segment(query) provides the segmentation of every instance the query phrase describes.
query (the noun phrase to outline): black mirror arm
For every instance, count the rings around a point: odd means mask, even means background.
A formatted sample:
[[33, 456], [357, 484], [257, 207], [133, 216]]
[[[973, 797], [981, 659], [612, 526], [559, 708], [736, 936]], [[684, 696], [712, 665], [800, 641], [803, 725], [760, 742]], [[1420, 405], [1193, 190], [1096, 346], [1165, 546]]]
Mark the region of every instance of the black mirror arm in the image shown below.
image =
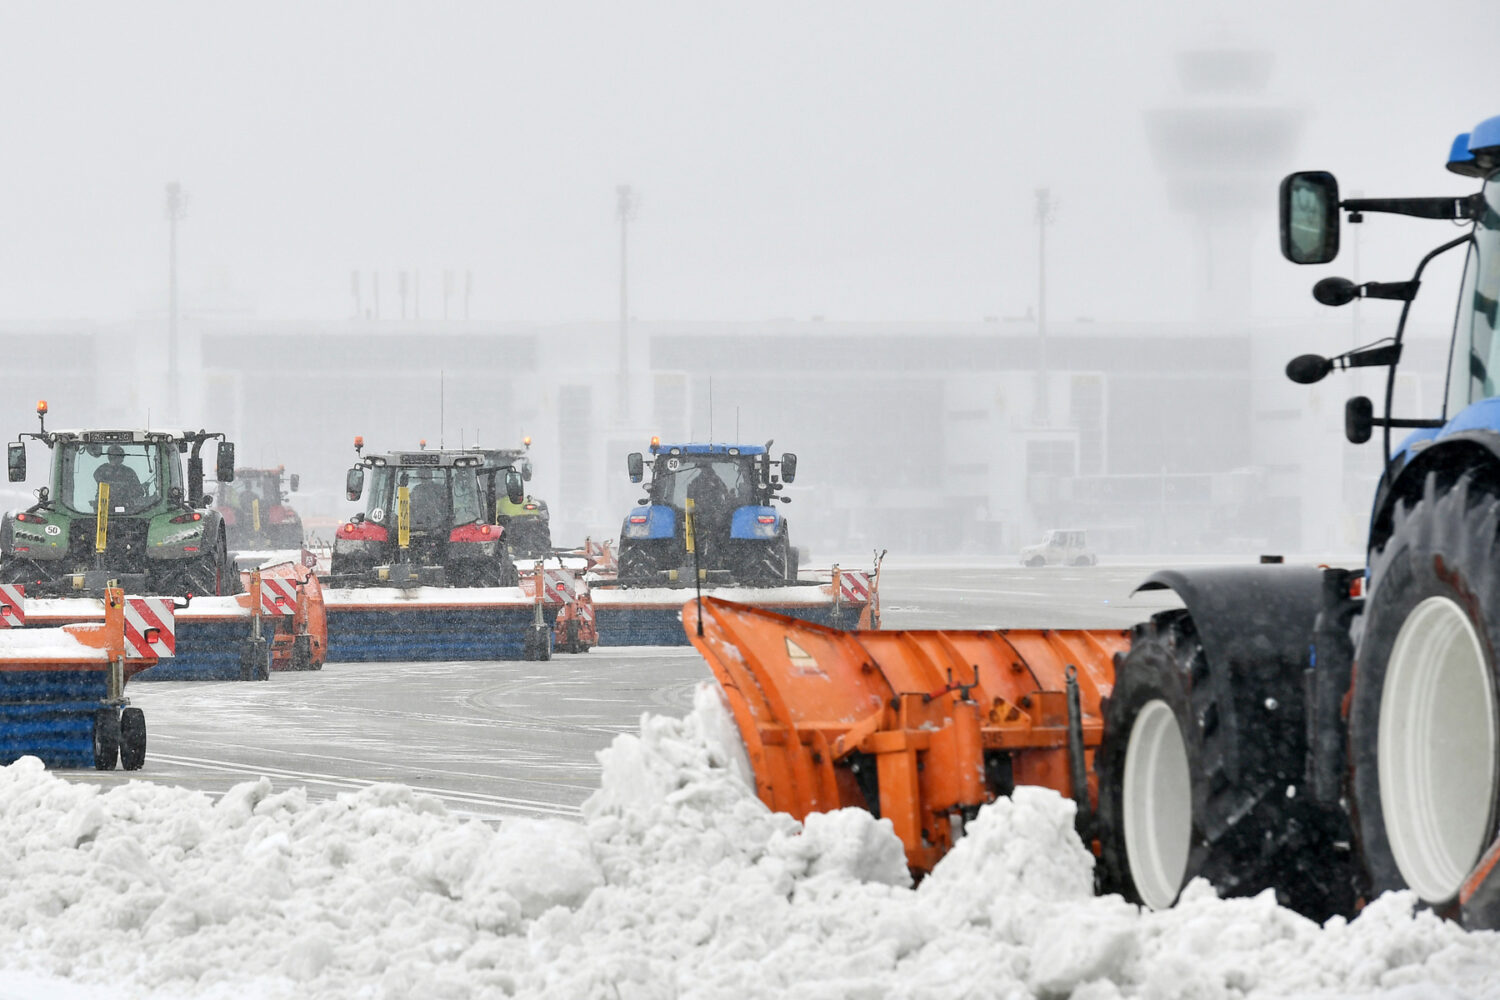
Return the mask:
[[1360, 297], [1370, 299], [1379, 299], [1394, 300], [1410, 302], [1416, 297], [1421, 284], [1419, 280], [1413, 280], [1404, 282], [1368, 282], [1360, 286]]
[[1480, 218], [1483, 211], [1483, 199], [1480, 193], [1465, 196], [1371, 199], [1365, 198], [1347, 199], [1340, 202], [1340, 208], [1350, 213], [1349, 222], [1359, 224], [1363, 212], [1404, 215], [1418, 218], [1453, 221], [1474, 221]]

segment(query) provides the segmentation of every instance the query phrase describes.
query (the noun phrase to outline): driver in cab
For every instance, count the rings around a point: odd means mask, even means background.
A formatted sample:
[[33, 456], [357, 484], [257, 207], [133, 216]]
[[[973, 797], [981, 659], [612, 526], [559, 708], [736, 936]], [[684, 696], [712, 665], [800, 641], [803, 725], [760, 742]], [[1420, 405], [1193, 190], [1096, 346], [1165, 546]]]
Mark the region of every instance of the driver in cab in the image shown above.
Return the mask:
[[94, 470], [95, 483], [108, 483], [110, 488], [110, 502], [126, 504], [139, 500], [145, 492], [136, 472], [124, 463], [124, 449], [118, 444], [108, 446], [106, 463], [99, 466]]
[[410, 491], [410, 512], [412, 526], [431, 527], [440, 525], [446, 518], [446, 497], [444, 488], [436, 482], [433, 471], [429, 469], [418, 469], [415, 474], [416, 481]]
[[702, 465], [687, 490], [686, 496], [693, 501], [695, 516], [703, 521], [706, 527], [716, 527], [718, 523], [727, 519], [730, 512], [730, 493], [725, 483], [715, 469], [710, 465]]

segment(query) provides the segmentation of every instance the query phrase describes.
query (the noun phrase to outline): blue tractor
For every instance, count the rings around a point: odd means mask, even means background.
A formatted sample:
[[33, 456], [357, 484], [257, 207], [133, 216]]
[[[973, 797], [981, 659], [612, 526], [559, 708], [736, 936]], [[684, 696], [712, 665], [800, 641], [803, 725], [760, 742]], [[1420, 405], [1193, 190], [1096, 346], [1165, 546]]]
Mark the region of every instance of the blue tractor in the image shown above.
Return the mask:
[[[1379, 430], [1386, 461], [1372, 508], [1365, 567], [1350, 570], [1268, 565], [1159, 572], [1142, 586], [1176, 591], [1185, 605], [1136, 628], [1130, 652], [1120, 660], [1096, 758], [1101, 887], [1155, 907], [1170, 906], [1190, 878], [1205, 877], [1227, 896], [1274, 890], [1282, 901], [1315, 918], [1351, 911], [1386, 890], [1409, 889], [1429, 908], [1479, 928], [1500, 925], [1500, 516], [1500, 116], [1455, 140], [1447, 168], [1484, 184], [1471, 196], [1341, 200], [1335, 177], [1325, 172], [1292, 173], [1280, 186], [1282, 254], [1296, 264], [1327, 264], [1338, 253], [1340, 213], [1356, 224], [1368, 213], [1392, 213], [1459, 224], [1463, 231], [1425, 254], [1409, 281], [1363, 283], [1328, 276], [1313, 288], [1319, 302], [1337, 307], [1363, 297], [1403, 303], [1394, 336], [1331, 358], [1303, 354], [1286, 367], [1292, 381], [1312, 384], [1335, 369], [1374, 366], [1388, 369], [1382, 407], [1356, 396], [1345, 405], [1345, 434], [1356, 445]], [[1442, 412], [1397, 416], [1391, 407], [1407, 315], [1429, 261], [1454, 249], [1467, 254]], [[1393, 448], [1392, 430], [1407, 434]]]
[[[623, 522], [618, 553], [618, 582], [623, 586], [692, 586], [696, 579], [708, 584], [766, 586], [797, 581], [797, 554], [790, 541], [787, 520], [774, 505], [792, 500], [778, 493], [796, 478], [796, 454], [784, 453], [779, 460], [771, 459], [770, 446], [725, 444], [663, 444], [653, 437], [647, 494]], [[647, 462], [640, 452], [627, 456], [631, 482], [642, 483]]]

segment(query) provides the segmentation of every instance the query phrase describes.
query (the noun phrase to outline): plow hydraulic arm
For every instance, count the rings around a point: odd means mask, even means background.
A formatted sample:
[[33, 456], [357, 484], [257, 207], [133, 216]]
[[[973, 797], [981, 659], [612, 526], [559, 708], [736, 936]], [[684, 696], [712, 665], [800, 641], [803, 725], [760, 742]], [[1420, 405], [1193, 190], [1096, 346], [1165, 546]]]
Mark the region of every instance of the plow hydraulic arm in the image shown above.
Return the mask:
[[934, 630], [845, 632], [722, 600], [702, 600], [702, 636], [698, 635], [698, 602], [688, 602], [682, 611], [685, 630], [722, 685], [754, 771], [757, 794], [768, 806], [801, 819], [810, 813], [857, 805], [891, 821], [914, 872], [928, 872], [960, 833], [962, 821], [1018, 784], [1042, 784], [1076, 799], [1083, 827], [1091, 808], [1092, 755], [1102, 732], [1100, 700], [1111, 692], [1115, 655], [1128, 649], [1128, 633], [1116, 630]]

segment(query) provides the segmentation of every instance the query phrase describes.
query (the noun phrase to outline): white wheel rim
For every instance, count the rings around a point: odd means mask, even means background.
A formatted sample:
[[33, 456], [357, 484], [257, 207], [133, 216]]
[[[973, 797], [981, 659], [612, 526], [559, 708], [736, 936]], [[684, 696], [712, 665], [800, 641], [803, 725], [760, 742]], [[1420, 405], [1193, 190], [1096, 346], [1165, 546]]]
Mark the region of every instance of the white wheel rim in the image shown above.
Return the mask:
[[1163, 700], [1148, 701], [1137, 717], [1126, 748], [1122, 792], [1126, 851], [1132, 879], [1143, 902], [1155, 910], [1170, 907], [1180, 891], [1187, 866], [1192, 824], [1191, 784], [1185, 743], [1173, 709]]
[[1460, 605], [1445, 597], [1431, 597], [1417, 605], [1403, 623], [1392, 650], [1381, 696], [1377, 740], [1378, 777], [1382, 812], [1393, 856], [1404, 881], [1425, 901], [1438, 904], [1454, 897], [1487, 842], [1496, 795], [1496, 697], [1492, 676], [1476, 631]]

